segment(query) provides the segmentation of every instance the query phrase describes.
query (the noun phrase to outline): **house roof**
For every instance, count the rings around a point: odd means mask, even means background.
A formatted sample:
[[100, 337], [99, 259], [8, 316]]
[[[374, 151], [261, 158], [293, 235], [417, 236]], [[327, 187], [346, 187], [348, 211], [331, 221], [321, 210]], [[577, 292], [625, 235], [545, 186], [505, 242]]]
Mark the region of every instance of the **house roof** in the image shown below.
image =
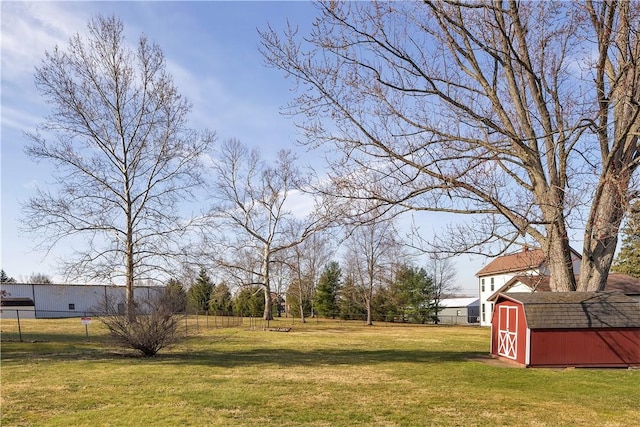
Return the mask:
[[620, 273], [609, 273], [607, 283], [605, 290], [610, 291], [619, 291], [624, 293], [627, 295], [640, 295], [640, 278], [636, 278], [632, 276], [626, 274]]
[[[479, 277], [507, 273], [511, 273], [527, 271], [533, 269], [539, 268], [544, 264], [546, 257], [541, 249], [524, 249], [524, 250], [500, 256], [495, 258], [488, 264], [475, 274]], [[572, 248], [571, 249], [572, 255], [581, 259], [581, 255]]]
[[541, 292], [539, 293], [515, 293], [499, 294], [498, 302], [503, 299], [519, 302], [523, 305], [528, 329], [574, 329], [597, 328], [640, 328], [640, 305], [633, 299], [619, 292]]
[[497, 257], [475, 274], [478, 277], [513, 272], [524, 271], [540, 267], [544, 263], [545, 259], [544, 252], [540, 249], [536, 249], [532, 250], [526, 250]]
[[[551, 290], [549, 285], [550, 277], [541, 275], [519, 275], [512, 278], [487, 299], [494, 300], [500, 293], [507, 292], [511, 288], [518, 283], [522, 283], [538, 292], [550, 292]], [[640, 295], [640, 278], [636, 278], [622, 273], [610, 273], [605, 286], [604, 291], [618, 291], [628, 295]], [[578, 275], [575, 279], [578, 280]]]

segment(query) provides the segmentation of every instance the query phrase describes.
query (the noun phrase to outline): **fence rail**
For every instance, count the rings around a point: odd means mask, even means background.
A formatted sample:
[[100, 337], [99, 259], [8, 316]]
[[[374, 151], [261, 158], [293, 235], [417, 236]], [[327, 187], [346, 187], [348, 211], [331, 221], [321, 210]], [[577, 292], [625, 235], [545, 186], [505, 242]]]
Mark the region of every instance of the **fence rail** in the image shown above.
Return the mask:
[[[2, 341], [24, 341], [29, 339], [31, 320], [78, 319], [78, 329], [66, 329], [62, 332], [71, 335], [89, 336], [88, 325], [95, 321], [99, 321], [100, 313], [92, 311], [55, 311], [49, 310], [45, 311], [39, 310], [39, 314], [34, 310], [9, 308], [3, 307], [1, 313]], [[243, 326], [244, 322], [242, 315], [237, 313], [217, 311], [218, 312], [183, 312], [174, 314], [182, 318], [184, 336], [197, 334], [204, 330], [235, 327]]]
[[[470, 314], [462, 315], [445, 315], [439, 314], [436, 319], [433, 315], [423, 319], [419, 319], [409, 315], [400, 315], [396, 314], [384, 315], [375, 312], [372, 316], [372, 322], [376, 323], [392, 323], [421, 324], [432, 325], [436, 324], [447, 325], [479, 325], [479, 316]], [[339, 313], [337, 312], [331, 315], [322, 317], [338, 320], [347, 321], [359, 321], [366, 322], [368, 316], [364, 313], [359, 312], [351, 313]], [[305, 319], [309, 321], [318, 317], [310, 312], [305, 314]], [[286, 318], [300, 319], [299, 314], [295, 316], [287, 313]]]

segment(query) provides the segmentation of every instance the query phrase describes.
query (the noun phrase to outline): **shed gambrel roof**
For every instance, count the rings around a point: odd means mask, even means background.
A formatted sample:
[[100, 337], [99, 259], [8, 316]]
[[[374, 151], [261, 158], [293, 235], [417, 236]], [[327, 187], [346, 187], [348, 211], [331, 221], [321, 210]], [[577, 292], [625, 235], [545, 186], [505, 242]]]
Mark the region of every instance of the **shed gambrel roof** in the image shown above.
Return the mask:
[[526, 321], [529, 329], [575, 329], [598, 328], [640, 328], [640, 304], [633, 299], [619, 292], [541, 292], [539, 293], [510, 293], [500, 294], [497, 300], [506, 299], [521, 303], [524, 307]]

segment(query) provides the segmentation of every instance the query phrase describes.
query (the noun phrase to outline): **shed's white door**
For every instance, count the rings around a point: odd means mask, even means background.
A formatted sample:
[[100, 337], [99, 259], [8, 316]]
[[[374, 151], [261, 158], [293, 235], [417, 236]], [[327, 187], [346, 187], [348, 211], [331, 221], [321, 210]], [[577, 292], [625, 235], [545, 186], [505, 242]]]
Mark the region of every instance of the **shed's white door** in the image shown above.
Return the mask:
[[499, 328], [498, 329], [498, 354], [505, 357], [516, 360], [517, 354], [517, 330], [518, 308], [517, 306], [499, 306], [498, 319]]

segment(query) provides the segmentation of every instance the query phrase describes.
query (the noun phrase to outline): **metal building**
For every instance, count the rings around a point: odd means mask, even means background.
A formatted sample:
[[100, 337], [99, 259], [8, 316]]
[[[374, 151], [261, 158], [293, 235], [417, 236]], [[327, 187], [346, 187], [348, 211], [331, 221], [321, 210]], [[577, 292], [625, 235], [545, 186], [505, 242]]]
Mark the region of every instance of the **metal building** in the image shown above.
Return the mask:
[[[125, 286], [109, 285], [82, 285], [60, 284], [41, 284], [7, 283], [1, 283], [2, 297], [7, 300], [19, 298], [33, 300], [33, 317], [38, 318], [80, 317], [89, 315], [98, 311], [107, 298], [121, 305], [124, 311], [125, 291]], [[137, 286], [134, 289], [134, 298], [142, 300], [150, 297], [153, 292], [161, 291], [165, 287]], [[11, 318], [16, 316], [16, 306], [2, 304], [1, 317]]]
[[466, 297], [467, 298], [449, 298], [440, 300], [439, 305], [438, 319], [440, 324], [477, 324], [479, 321], [479, 299]]

